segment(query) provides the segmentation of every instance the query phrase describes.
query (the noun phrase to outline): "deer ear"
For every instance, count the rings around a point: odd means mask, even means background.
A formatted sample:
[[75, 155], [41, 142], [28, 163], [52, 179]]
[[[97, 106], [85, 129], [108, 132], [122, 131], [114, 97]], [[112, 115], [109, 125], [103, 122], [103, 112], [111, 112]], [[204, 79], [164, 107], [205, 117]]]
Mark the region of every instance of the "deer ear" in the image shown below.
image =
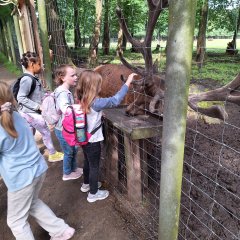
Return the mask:
[[153, 72], [156, 73], [158, 72], [158, 69], [159, 63], [158, 59], [156, 59], [153, 65]]

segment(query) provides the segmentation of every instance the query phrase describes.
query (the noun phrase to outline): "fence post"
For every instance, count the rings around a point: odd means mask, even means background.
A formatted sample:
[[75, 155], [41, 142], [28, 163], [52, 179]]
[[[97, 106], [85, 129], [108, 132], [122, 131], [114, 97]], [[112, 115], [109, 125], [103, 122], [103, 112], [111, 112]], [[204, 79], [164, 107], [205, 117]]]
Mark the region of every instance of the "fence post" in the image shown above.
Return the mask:
[[52, 75], [51, 64], [49, 48], [48, 35], [47, 24], [46, 13], [46, 9], [45, 4], [46, 6], [45, 0], [37, 0], [37, 3], [39, 15], [39, 22], [40, 34], [42, 45], [43, 54], [44, 70], [44, 77], [48, 87], [51, 91], [53, 88]]
[[196, 0], [188, 0], [184, 1], [170, 0], [169, 3], [169, 22], [168, 35], [167, 52], [166, 75], [166, 88], [164, 100], [164, 108], [162, 146], [161, 174], [160, 195], [159, 224], [159, 240], [175, 240], [178, 236], [178, 231], [180, 207], [182, 176], [183, 166], [184, 146], [186, 127], [186, 120], [188, 96], [192, 56], [193, 39], [196, 5]]

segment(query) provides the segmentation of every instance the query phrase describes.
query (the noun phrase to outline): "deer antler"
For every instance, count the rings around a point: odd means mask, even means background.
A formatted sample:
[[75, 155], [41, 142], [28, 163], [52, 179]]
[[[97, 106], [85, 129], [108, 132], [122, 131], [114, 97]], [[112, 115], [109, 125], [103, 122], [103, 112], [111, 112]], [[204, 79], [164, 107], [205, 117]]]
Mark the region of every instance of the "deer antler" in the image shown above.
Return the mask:
[[238, 105], [240, 105], [240, 92], [237, 91], [237, 87], [238, 89], [240, 85], [240, 73], [238, 73], [234, 80], [233, 80], [228, 84], [220, 88], [202, 93], [195, 94], [191, 94], [189, 97], [189, 106], [195, 111], [197, 111], [205, 115], [212, 117], [218, 118], [223, 120], [227, 118], [227, 114], [223, 107], [217, 106], [213, 106], [209, 108], [204, 108], [198, 107], [198, 103], [202, 101], [228, 101]]
[[116, 10], [119, 22], [124, 34], [129, 42], [142, 53], [143, 57], [145, 61], [145, 71], [133, 66], [126, 61], [121, 54], [119, 54], [122, 62], [125, 66], [131, 69], [144, 77], [146, 77], [146, 82], [147, 82], [152, 80], [154, 70], [152, 58], [151, 45], [153, 34], [154, 29], [158, 18], [163, 8], [168, 6], [168, 0], [148, 0], [149, 11], [148, 16], [148, 20], [146, 34], [145, 38], [143, 42], [141, 42], [133, 38], [130, 33], [126, 24], [126, 22], [121, 9], [118, 7]]

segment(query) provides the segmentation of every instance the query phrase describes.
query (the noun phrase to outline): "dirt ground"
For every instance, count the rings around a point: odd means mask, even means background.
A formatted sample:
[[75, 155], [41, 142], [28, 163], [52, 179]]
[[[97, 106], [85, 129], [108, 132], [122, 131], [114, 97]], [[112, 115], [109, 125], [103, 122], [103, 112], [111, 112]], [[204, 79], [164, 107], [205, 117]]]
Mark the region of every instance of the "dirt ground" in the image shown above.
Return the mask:
[[[121, 217], [115, 207], [115, 199], [111, 193], [107, 200], [99, 201], [92, 203], [88, 203], [86, 199], [88, 194], [80, 192], [80, 186], [83, 181], [82, 176], [80, 179], [69, 181], [62, 181], [62, 162], [57, 162], [55, 163], [48, 163], [49, 167], [44, 185], [42, 189], [41, 199], [50, 206], [56, 215], [64, 219], [68, 224], [76, 229], [76, 232], [72, 240], [91, 240], [95, 239], [102, 240], [129, 240], [138, 239], [138, 237], [132, 232], [128, 226], [128, 222]], [[0, 240], [13, 240], [14, 238], [6, 223], [7, 195], [6, 187], [0, 179]], [[46, 240], [50, 239], [48, 233], [38, 226], [33, 219], [30, 218], [32, 229], [36, 240]], [[0, 79], [11, 83], [16, 77], [8, 72], [0, 65]], [[42, 143], [40, 135], [36, 133], [35, 138], [41, 151], [47, 159], [47, 151]], [[79, 166], [82, 166], [83, 160], [81, 151], [80, 149], [78, 156], [78, 162]], [[53, 134], [54, 143], [57, 149], [60, 150], [58, 142]], [[103, 187], [105, 185], [103, 181]]]

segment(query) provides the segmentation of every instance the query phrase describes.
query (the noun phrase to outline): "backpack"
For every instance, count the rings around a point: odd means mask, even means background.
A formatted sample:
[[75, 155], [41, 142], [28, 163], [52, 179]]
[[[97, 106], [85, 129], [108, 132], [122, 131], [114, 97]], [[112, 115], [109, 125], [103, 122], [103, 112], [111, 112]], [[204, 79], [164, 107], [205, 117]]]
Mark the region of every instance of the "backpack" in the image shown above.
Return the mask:
[[79, 146], [86, 145], [88, 142], [91, 136], [101, 127], [102, 123], [97, 127], [90, 133], [87, 130], [87, 117], [86, 115], [81, 108], [81, 104], [74, 104], [70, 106], [69, 105], [63, 119], [62, 123], [63, 129], [62, 133], [64, 138], [69, 145], [72, 146]]
[[56, 105], [55, 93], [53, 92], [46, 92], [41, 105], [41, 114], [44, 119], [47, 123], [51, 125], [55, 125], [59, 120], [61, 116], [62, 113], [61, 110], [57, 110]]
[[11, 90], [12, 88], [13, 95], [17, 102], [17, 96], [19, 91], [21, 79], [25, 76], [27, 76], [31, 77], [32, 81], [32, 83], [30, 91], [28, 95], [29, 96], [33, 93], [36, 87], [36, 82], [38, 79], [30, 74], [25, 73], [20, 77], [11, 85]]

